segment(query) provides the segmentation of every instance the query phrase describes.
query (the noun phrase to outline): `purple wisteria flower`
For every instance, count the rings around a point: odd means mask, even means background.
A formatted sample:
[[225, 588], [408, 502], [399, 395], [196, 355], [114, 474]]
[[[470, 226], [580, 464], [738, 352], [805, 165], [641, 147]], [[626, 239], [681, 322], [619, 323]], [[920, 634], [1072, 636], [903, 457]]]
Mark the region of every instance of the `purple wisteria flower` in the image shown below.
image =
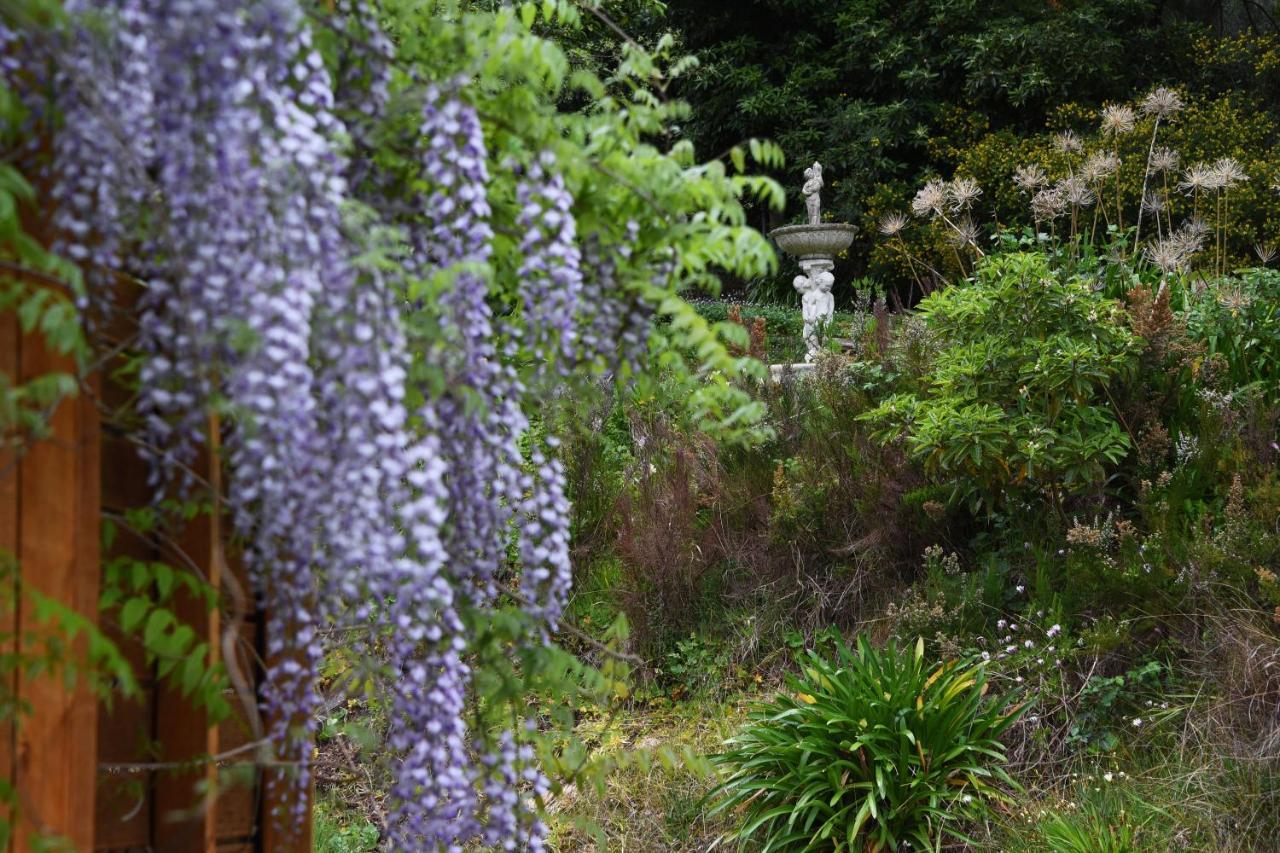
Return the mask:
[[[418, 145], [422, 188], [404, 189], [398, 176], [377, 172], [367, 153], [390, 98], [392, 44], [363, 0], [340, 1], [336, 28], [361, 34], [364, 61], [340, 66], [336, 88], [295, 0], [67, 0], [68, 26], [23, 56], [55, 62], [52, 97], [64, 119], [53, 146], [60, 250], [85, 268], [89, 307], [107, 304], [117, 271], [125, 269], [146, 286], [139, 310], [140, 408], [158, 494], [180, 492], [217, 412], [225, 438], [228, 505], [260, 605], [269, 613], [266, 679], [261, 693], [279, 760], [292, 764], [297, 807], [305, 807], [323, 627], [375, 623], [388, 630], [351, 648], [385, 665], [391, 690], [387, 739], [398, 770], [389, 801], [389, 842], [398, 849], [457, 848], [478, 841], [492, 847], [542, 849], [545, 830], [529, 798], [548, 791], [525, 730], [475, 731], [469, 725], [470, 668], [463, 613], [493, 606], [513, 536], [521, 565], [517, 592], [542, 638], [557, 625], [569, 592], [569, 503], [554, 436], [523, 445], [529, 394], [509, 358], [517, 348], [490, 308], [492, 229], [486, 144], [480, 120], [454, 80], [423, 93]], [[521, 262], [516, 285], [525, 347], [545, 360], [539, 383], [585, 363], [637, 359], [647, 342], [653, 309], [615, 281], [625, 246], [579, 245], [572, 196], [549, 154], [528, 165], [517, 191]], [[353, 228], [348, 215], [356, 199], [409, 246], [395, 272], [361, 260], [370, 229]], [[403, 322], [408, 308], [433, 313], [440, 336], [425, 353]], [[408, 305], [406, 281], [436, 276], [446, 284], [432, 305]], [[421, 358], [444, 377], [443, 388], [412, 382]], [[0, 30], [0, 55], [23, 38]]]

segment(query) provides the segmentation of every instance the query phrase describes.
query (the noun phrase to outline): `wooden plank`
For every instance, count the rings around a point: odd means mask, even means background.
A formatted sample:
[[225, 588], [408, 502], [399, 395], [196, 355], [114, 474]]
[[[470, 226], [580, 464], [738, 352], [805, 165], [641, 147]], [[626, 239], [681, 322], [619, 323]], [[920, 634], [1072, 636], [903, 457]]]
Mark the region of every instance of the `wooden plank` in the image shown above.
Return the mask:
[[[210, 760], [186, 772], [166, 772], [164, 783], [157, 789], [155, 838], [159, 850], [198, 850], [212, 853], [216, 849], [219, 802], [217, 766]], [[215, 417], [209, 424], [209, 447], [192, 466], [197, 474], [211, 484], [203, 498], [212, 504], [210, 512], [202, 512], [188, 522], [178, 539], [178, 545], [187, 559], [174, 566], [179, 572], [197, 569], [215, 590], [220, 590], [222, 554], [221, 506], [216, 497], [220, 482], [216, 462], [218, 425]], [[203, 708], [197, 708], [177, 690], [161, 684], [157, 696], [156, 734], [164, 760], [185, 762], [217, 755], [220, 750], [219, 730]], [[179, 588], [172, 604], [178, 620], [194, 629], [197, 643], [208, 643], [205, 665], [213, 667], [218, 662], [221, 633], [220, 609], [208, 607], [204, 599]]]
[[[262, 809], [260, 819], [263, 840], [262, 849], [265, 853], [306, 853], [311, 850], [313, 784], [301, 793], [289, 770], [267, 768], [263, 774]], [[263, 649], [267, 648], [264, 635], [274, 627], [270, 612], [263, 614]], [[275, 728], [274, 721], [269, 717], [264, 721], [268, 732]], [[280, 630], [290, 631], [289, 619]], [[295, 717], [290, 723], [297, 726], [303, 722]], [[303, 799], [302, 808], [298, 808], [297, 799], [301, 795]], [[268, 666], [275, 662], [271, 659], [267, 659]]]
[[[16, 454], [0, 445], [0, 561], [16, 560], [19, 547], [19, 468]], [[0, 653], [10, 654], [14, 651], [17, 626], [17, 574], [11, 565], [0, 565], [0, 605]], [[17, 316], [15, 312], [0, 312], [0, 382], [16, 383], [20, 375], [20, 334]], [[15, 782], [13, 761], [15, 733], [11, 717], [6, 715], [0, 722], [0, 778], [10, 785]], [[0, 697], [11, 698], [16, 690], [16, 672], [3, 674], [4, 683], [0, 685]], [[12, 816], [6, 804], [0, 804], [0, 819], [7, 819], [12, 826]]]
[[[77, 398], [61, 402], [50, 417], [51, 437], [32, 445], [20, 463], [19, 556], [22, 592], [19, 614], [19, 643], [22, 653], [42, 653], [42, 632], [56, 629], [38, 624], [32, 601], [33, 594], [53, 599], [96, 623], [99, 572], [100, 464], [97, 412], [88, 396], [97, 392], [91, 384]], [[82, 678], [69, 689], [58, 673], [31, 677], [19, 674], [17, 694], [34, 712], [19, 725], [16, 740], [16, 789], [20, 802], [13, 848], [20, 853], [31, 849], [38, 834], [62, 837], [78, 850], [93, 848], [96, 752], [96, 699]], [[73, 360], [47, 350], [40, 336], [31, 334], [21, 341], [21, 375], [23, 379], [55, 371], [75, 373]], [[73, 658], [84, 654], [83, 636], [72, 647]]]

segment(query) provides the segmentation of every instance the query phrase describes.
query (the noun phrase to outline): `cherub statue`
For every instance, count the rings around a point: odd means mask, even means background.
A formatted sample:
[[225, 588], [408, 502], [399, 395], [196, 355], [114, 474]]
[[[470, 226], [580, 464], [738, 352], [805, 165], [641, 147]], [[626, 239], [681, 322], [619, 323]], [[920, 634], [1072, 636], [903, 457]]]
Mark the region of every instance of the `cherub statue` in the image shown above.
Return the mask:
[[832, 319], [834, 311], [834, 300], [830, 292], [834, 282], [834, 276], [830, 271], [822, 270], [812, 275], [796, 276], [792, 284], [801, 295], [802, 302], [803, 336], [806, 347], [808, 360], [812, 361], [820, 349], [819, 332]]
[[805, 169], [804, 173], [805, 181], [802, 188], [802, 192], [805, 197], [805, 202], [809, 225], [821, 224], [820, 200], [820, 192], [823, 187], [822, 170], [821, 164], [815, 161], [812, 166]]

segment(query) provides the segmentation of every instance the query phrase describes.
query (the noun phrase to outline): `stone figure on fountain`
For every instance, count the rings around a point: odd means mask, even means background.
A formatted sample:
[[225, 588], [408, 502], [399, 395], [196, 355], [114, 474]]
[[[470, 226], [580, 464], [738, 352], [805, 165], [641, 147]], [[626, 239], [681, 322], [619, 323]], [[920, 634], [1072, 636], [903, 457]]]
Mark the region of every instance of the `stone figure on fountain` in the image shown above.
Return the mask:
[[812, 166], [805, 169], [804, 174], [805, 181], [802, 187], [802, 194], [804, 195], [808, 220], [808, 224], [813, 225], [821, 224], [820, 193], [823, 187], [822, 168], [819, 162], [815, 161]]
[[834, 277], [829, 268], [820, 262], [805, 269], [805, 274], [795, 277], [793, 285], [801, 295], [803, 327], [803, 339], [807, 350], [806, 358], [811, 363], [821, 348], [820, 332], [832, 319], [834, 312], [834, 299], [830, 291], [834, 283]]

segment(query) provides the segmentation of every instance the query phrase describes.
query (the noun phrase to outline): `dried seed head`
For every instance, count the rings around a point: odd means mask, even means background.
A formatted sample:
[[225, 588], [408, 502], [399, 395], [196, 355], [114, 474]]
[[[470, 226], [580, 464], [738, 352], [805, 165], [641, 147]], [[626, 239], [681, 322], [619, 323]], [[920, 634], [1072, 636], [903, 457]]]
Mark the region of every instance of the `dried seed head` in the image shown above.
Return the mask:
[[1101, 130], [1104, 135], [1114, 137], [1132, 132], [1136, 123], [1136, 117], [1133, 109], [1126, 105], [1113, 105], [1104, 106], [1101, 116]]
[[1188, 259], [1202, 249], [1210, 229], [1206, 222], [1202, 219], [1190, 219], [1168, 239], [1181, 249]]
[[1204, 163], [1196, 163], [1186, 169], [1183, 175], [1183, 179], [1177, 187], [1188, 192], [1205, 191], [1220, 188], [1217, 183], [1218, 179], [1211, 165]]
[[882, 234], [889, 237], [897, 236], [906, 228], [909, 221], [905, 214], [898, 212], [894, 212], [884, 216], [880, 221], [878, 227], [878, 231]]
[[1151, 191], [1147, 191], [1144, 195], [1140, 205], [1144, 213], [1158, 213], [1163, 211], [1166, 206], [1165, 199], [1161, 195]]
[[982, 190], [975, 179], [968, 177], [957, 177], [947, 187], [947, 193], [952, 209], [957, 212], [970, 209], [978, 197], [982, 194]]
[[1254, 250], [1259, 259], [1261, 264], [1265, 266], [1271, 263], [1277, 257], [1277, 250], [1274, 244], [1266, 242], [1261, 242], [1254, 245]]
[[1024, 191], [1033, 192], [1037, 191], [1048, 183], [1048, 178], [1043, 168], [1038, 165], [1033, 164], [1017, 167], [1014, 173], [1013, 180], [1016, 186]]
[[1150, 261], [1165, 274], [1169, 274], [1182, 271], [1189, 256], [1179, 244], [1176, 239], [1171, 238], [1158, 241], [1146, 247], [1144, 251]]
[[1245, 309], [1250, 305], [1251, 301], [1250, 297], [1237, 285], [1236, 286], [1224, 287], [1219, 290], [1217, 294], [1217, 300], [1224, 307], [1233, 311], [1239, 311]]
[[1064, 154], [1071, 154], [1083, 152], [1083, 144], [1079, 136], [1073, 131], [1068, 130], [1056, 134], [1053, 139], [1053, 145], [1056, 150]]
[[1233, 157], [1224, 157], [1217, 160], [1211, 168], [1215, 179], [1220, 185], [1216, 188], [1230, 189], [1238, 183], [1250, 180], [1241, 163]]
[[952, 245], [959, 247], [970, 245], [975, 245], [980, 234], [978, 226], [971, 218], [966, 216], [957, 223], [955, 229], [947, 236]]
[[1058, 191], [1066, 202], [1076, 207], [1087, 207], [1092, 205], [1096, 198], [1094, 192], [1090, 189], [1085, 180], [1078, 176], [1073, 176], [1059, 182], [1057, 186]]
[[1036, 193], [1031, 202], [1031, 208], [1036, 221], [1054, 220], [1064, 214], [1066, 202], [1058, 188], [1048, 188]]
[[1082, 168], [1081, 173], [1085, 180], [1090, 183], [1096, 183], [1112, 175], [1119, 169], [1121, 161], [1117, 153], [1106, 151], [1095, 153], [1087, 159]]
[[1176, 91], [1163, 87], [1158, 87], [1149, 93], [1144, 99], [1141, 105], [1141, 111], [1145, 116], [1160, 119], [1164, 119], [1176, 114], [1183, 109], [1185, 105], [1181, 97]]
[[1180, 156], [1178, 152], [1172, 149], [1165, 147], [1154, 150], [1151, 159], [1151, 168], [1154, 173], [1169, 173], [1176, 172], [1179, 167], [1180, 161]]
[[942, 180], [934, 179], [927, 182], [917, 193], [911, 204], [912, 211], [917, 217], [938, 216], [942, 214], [948, 200], [947, 186]]

